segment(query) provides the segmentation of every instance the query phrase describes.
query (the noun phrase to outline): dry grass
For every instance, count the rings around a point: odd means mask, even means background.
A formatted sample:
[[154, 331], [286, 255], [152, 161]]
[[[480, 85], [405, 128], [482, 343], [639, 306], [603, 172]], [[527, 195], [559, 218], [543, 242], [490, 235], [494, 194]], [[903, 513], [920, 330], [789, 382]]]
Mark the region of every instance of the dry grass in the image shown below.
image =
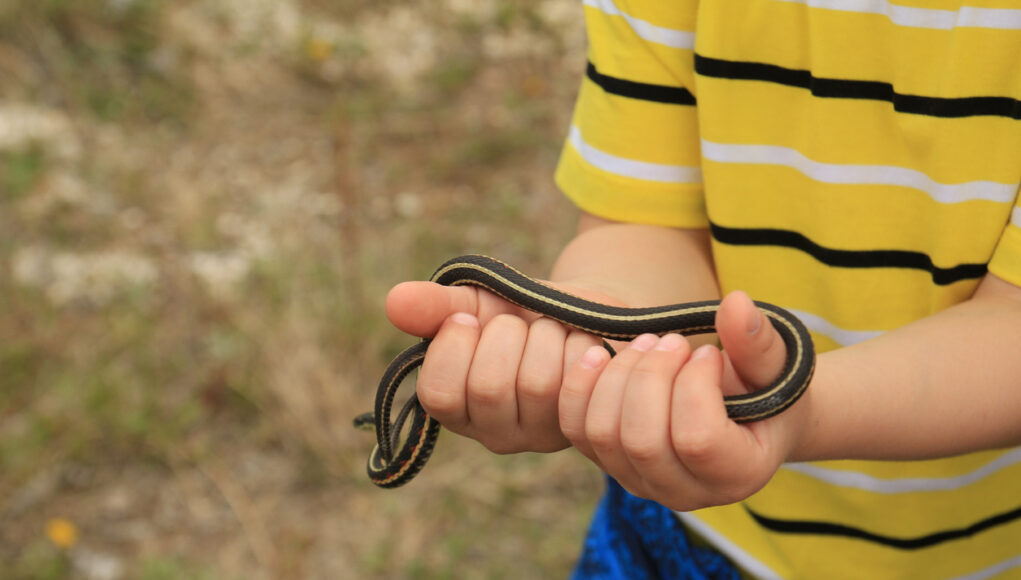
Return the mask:
[[[12, 578], [505, 578], [562, 576], [570, 569], [600, 483], [598, 476], [573, 455], [495, 457], [468, 441], [446, 434], [425, 474], [401, 491], [377, 491], [362, 473], [372, 438], [349, 427], [352, 416], [369, 408], [379, 371], [408, 340], [384, 322], [381, 297], [394, 282], [426, 276], [445, 258], [468, 251], [494, 254], [541, 274], [568, 235], [575, 211], [555, 191], [550, 179], [583, 63], [579, 6], [569, 0], [419, 3], [301, 0], [8, 0], [0, 5], [0, 232], [0, 482], [0, 569]], [[54, 539], [52, 523], [68, 521], [78, 533], [71, 541]]]

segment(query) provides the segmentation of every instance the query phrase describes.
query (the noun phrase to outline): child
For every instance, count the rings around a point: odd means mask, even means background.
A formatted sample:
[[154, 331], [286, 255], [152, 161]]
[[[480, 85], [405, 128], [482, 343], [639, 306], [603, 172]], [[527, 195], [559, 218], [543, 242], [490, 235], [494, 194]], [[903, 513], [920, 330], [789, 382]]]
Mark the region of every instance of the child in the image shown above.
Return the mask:
[[[587, 298], [618, 305], [645, 306], [726, 297], [716, 320], [720, 349], [676, 336], [638, 338], [611, 360], [595, 339], [514, 307], [486, 291], [407, 282], [391, 290], [387, 312], [397, 327], [420, 336], [435, 336], [416, 387], [423, 406], [448, 429], [476, 439], [498, 453], [576, 448], [613, 478], [576, 573], [576, 577], [691, 577], [734, 574], [727, 561], [749, 576], [792, 578], [981, 578], [1021, 576], [1021, 210], [1021, 11], [1004, 1], [891, 4], [883, 0], [680, 2], [585, 0], [591, 58], [556, 180], [582, 211], [577, 236], [565, 247], [549, 277], [556, 285]], [[727, 419], [721, 397], [770, 384], [782, 368], [785, 346], [748, 297], [789, 308], [809, 326], [820, 354], [808, 393], [788, 411], [762, 422], [738, 425]]]

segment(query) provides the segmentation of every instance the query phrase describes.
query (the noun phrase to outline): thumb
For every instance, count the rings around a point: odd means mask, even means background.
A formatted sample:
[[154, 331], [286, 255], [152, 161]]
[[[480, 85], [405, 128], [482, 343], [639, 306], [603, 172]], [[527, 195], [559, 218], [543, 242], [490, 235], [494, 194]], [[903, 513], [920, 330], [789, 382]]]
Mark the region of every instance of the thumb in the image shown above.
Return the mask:
[[399, 284], [392, 288], [387, 295], [385, 305], [387, 315], [392, 324], [401, 330], [415, 336], [424, 337], [431, 337], [436, 334], [443, 323], [449, 316], [460, 312], [472, 314], [483, 324], [496, 315], [507, 313], [518, 315], [530, 320], [539, 316], [518, 307], [486, 291], [470, 286], [445, 286], [431, 282], [411, 281]]
[[783, 370], [786, 354], [786, 347], [782, 338], [767, 318], [754, 304], [747, 294], [741, 291], [734, 291], [726, 296], [722, 302], [716, 316], [716, 324], [717, 332], [730, 364], [726, 370], [724, 384], [733, 384], [735, 378], [750, 390], [765, 387], [775, 380]]

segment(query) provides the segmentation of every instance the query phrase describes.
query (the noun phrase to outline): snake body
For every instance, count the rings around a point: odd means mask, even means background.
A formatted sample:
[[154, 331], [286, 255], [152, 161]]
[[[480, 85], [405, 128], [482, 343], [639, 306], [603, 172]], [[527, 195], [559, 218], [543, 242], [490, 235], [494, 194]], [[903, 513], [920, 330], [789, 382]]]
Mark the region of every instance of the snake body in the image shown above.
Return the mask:
[[[645, 308], [624, 308], [597, 303], [566, 293], [525, 275], [503, 262], [486, 256], [468, 255], [449, 260], [437, 269], [429, 281], [448, 286], [470, 285], [485, 289], [520, 307], [536, 312], [563, 324], [606, 339], [629, 340], [646, 333], [661, 335], [671, 333], [690, 335], [713, 332], [715, 316], [721, 301], [704, 301]], [[361, 415], [355, 419], [356, 426], [373, 426], [378, 441], [369, 458], [367, 468], [369, 479], [379, 487], [392, 488], [405, 484], [418, 474], [432, 453], [441, 425], [424, 411], [415, 395], [402, 407], [394, 423], [389, 420], [396, 393], [405, 377], [423, 363], [430, 340], [424, 340], [400, 353], [387, 367], [377, 390], [374, 412]], [[788, 311], [768, 303], [755, 301], [756, 305], [778, 332], [786, 345], [786, 360], [780, 376], [766, 388], [750, 393], [724, 397], [728, 417], [737, 422], [753, 422], [771, 417], [785, 410], [797, 401], [807, 388], [814, 370], [815, 356], [812, 340], [803, 323]], [[400, 434], [410, 416], [411, 424], [408, 435], [401, 445]]]

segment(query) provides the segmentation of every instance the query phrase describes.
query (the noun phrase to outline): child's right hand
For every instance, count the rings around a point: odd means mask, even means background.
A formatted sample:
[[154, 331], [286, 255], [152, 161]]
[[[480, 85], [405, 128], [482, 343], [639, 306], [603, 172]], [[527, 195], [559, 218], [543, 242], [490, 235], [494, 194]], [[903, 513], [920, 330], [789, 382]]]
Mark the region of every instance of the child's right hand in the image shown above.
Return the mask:
[[[386, 299], [387, 316], [396, 327], [415, 336], [433, 338], [418, 378], [417, 389], [420, 402], [426, 411], [451, 431], [475, 439], [495, 453], [512, 453], [525, 451], [552, 452], [568, 447], [570, 443], [561, 432], [558, 417], [558, 398], [565, 370], [573, 365], [590, 346], [601, 344], [599, 339], [516, 306], [489, 292], [472, 287], [448, 287], [429, 282], [406, 282], [393, 287]], [[599, 293], [578, 288], [559, 286], [563, 290], [599, 302], [622, 305], [619, 301]]]

